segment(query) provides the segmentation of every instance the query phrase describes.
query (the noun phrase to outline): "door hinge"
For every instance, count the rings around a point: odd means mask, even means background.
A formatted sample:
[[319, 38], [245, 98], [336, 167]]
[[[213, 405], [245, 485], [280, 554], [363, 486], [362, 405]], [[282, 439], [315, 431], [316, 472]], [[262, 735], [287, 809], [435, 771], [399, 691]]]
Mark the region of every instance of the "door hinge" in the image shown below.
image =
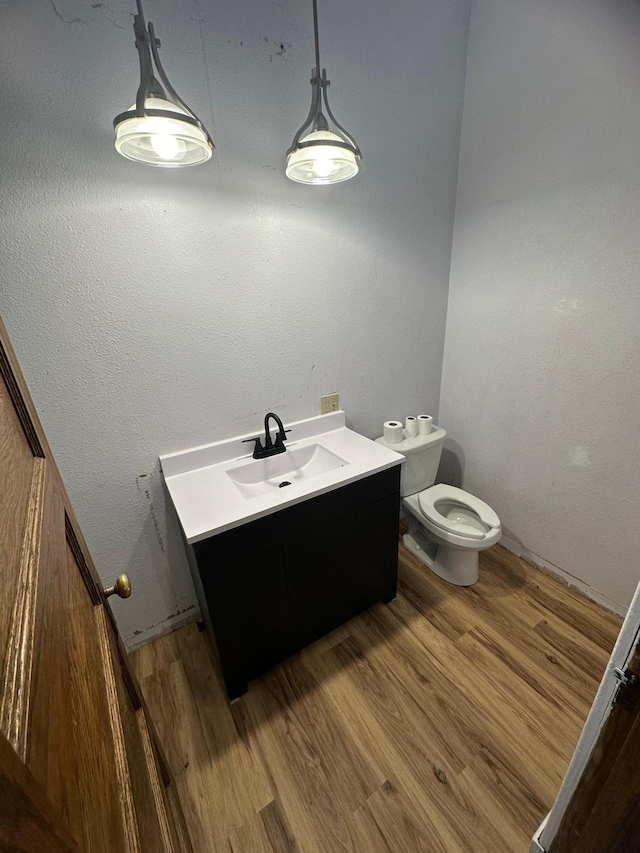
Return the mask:
[[613, 669], [613, 674], [619, 683], [612, 701], [612, 705], [619, 705], [628, 711], [633, 711], [640, 696], [640, 678], [628, 669], [624, 670], [618, 667]]

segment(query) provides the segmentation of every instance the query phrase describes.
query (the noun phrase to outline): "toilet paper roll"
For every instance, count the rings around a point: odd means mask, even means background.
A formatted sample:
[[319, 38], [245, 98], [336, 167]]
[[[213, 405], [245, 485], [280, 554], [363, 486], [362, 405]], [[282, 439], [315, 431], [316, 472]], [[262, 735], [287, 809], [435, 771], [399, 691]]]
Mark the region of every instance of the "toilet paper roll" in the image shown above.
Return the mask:
[[408, 416], [405, 421], [405, 428], [407, 437], [411, 438], [418, 435], [418, 424], [417, 419], [413, 416]]
[[383, 432], [384, 440], [390, 444], [395, 444], [401, 442], [403, 439], [403, 427], [401, 422], [392, 420], [384, 423]]
[[420, 415], [417, 419], [418, 427], [418, 431], [420, 435], [427, 435], [431, 432], [433, 425], [433, 420], [432, 416], [426, 415]]

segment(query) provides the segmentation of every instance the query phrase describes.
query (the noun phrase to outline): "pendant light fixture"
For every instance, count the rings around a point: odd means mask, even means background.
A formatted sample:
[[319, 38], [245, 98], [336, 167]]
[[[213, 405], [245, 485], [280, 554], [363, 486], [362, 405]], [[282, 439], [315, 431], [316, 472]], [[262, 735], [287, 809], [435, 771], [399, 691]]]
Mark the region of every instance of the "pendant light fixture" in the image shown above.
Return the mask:
[[[305, 122], [297, 132], [286, 156], [287, 160], [286, 175], [293, 181], [308, 184], [330, 184], [348, 180], [357, 174], [362, 157], [361, 152], [355, 141], [336, 120], [331, 111], [327, 97], [327, 89], [330, 84], [326, 77], [326, 69], [320, 69], [317, 5], [317, 0], [313, 0], [313, 11], [315, 50], [315, 67], [312, 71], [311, 83], [312, 87], [312, 99], [310, 112]], [[323, 112], [323, 106], [334, 127], [331, 128]]]
[[[141, 0], [136, 0], [138, 13], [134, 18], [134, 30], [140, 65], [140, 82], [135, 103], [127, 111], [117, 115], [113, 122], [116, 133], [115, 147], [121, 155], [131, 160], [149, 165], [173, 168], [194, 165], [207, 161], [211, 157], [214, 147], [211, 137], [197, 116], [178, 95], [167, 78], [159, 57], [160, 42], [155, 36], [153, 23], [145, 24]], [[163, 85], [156, 79], [156, 72]]]

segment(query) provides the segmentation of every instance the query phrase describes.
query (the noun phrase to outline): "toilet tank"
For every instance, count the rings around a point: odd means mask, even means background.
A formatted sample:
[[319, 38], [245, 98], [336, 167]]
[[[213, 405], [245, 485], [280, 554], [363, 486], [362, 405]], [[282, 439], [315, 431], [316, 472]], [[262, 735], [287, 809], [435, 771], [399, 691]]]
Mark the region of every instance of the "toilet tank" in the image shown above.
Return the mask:
[[446, 431], [438, 427], [434, 427], [429, 435], [421, 435], [411, 438], [404, 438], [401, 442], [393, 444], [386, 442], [383, 437], [375, 440], [392, 450], [405, 456], [405, 461], [401, 470], [401, 496], [403, 497], [417, 493], [433, 485], [435, 481], [440, 460]]

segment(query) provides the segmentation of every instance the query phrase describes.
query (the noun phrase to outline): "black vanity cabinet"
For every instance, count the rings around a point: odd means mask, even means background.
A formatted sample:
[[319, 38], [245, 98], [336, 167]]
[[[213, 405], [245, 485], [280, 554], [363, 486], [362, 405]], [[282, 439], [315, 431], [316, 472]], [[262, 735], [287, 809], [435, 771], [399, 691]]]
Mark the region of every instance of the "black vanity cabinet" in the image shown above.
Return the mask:
[[249, 680], [325, 634], [375, 602], [392, 600], [396, 593], [397, 576], [400, 467], [399, 465], [189, 546], [194, 579], [204, 619], [213, 633], [228, 694], [231, 700], [246, 691]]

